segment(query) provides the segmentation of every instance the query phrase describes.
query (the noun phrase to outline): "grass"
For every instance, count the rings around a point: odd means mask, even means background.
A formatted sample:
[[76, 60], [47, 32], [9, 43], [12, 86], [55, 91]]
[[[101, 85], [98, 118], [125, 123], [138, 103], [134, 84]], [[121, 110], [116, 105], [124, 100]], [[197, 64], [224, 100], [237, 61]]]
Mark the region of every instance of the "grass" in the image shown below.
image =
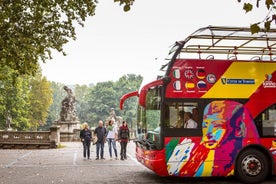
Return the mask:
[[60, 142], [57, 147], [57, 149], [65, 148], [66, 146], [61, 144]]

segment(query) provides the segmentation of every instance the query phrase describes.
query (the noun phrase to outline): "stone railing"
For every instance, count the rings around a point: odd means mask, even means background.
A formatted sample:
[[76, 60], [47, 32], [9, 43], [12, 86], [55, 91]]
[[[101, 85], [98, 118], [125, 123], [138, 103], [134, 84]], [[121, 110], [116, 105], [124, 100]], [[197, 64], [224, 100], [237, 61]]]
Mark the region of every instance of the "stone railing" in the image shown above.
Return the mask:
[[50, 126], [50, 131], [39, 131], [33, 132], [13, 131], [0, 131], [0, 148], [7, 148], [26, 149], [49, 148], [56, 148], [57, 146], [60, 142], [60, 135], [59, 127], [57, 126], [52, 126], [51, 128]]

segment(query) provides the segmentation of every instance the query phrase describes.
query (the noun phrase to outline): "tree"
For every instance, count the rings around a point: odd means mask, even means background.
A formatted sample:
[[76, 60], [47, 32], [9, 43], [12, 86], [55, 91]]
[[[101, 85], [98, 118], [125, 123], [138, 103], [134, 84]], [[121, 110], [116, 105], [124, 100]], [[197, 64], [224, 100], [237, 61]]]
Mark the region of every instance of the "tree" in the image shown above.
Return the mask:
[[89, 109], [88, 110], [90, 113], [90, 119], [87, 121], [91, 123], [89, 124], [93, 124], [95, 125], [100, 119], [105, 120], [109, 115], [110, 108], [116, 106], [116, 95], [117, 91], [114, 90], [114, 84], [111, 80], [106, 82], [101, 82], [97, 83], [94, 87], [92, 87], [86, 98], [87, 100], [88, 105]]
[[2, 129], [10, 127], [14, 129], [24, 130], [29, 128], [28, 115], [29, 106], [28, 102], [29, 99], [28, 80], [26, 80], [26, 76], [18, 77], [16, 71], [12, 69], [7, 66], [0, 68], [1, 77], [0, 80], [0, 128]]
[[[275, 3], [273, 0], [264, 0], [266, 1], [262, 1], [265, 5], [268, 11], [268, 13], [264, 20], [253, 24], [251, 26], [251, 32], [252, 34], [257, 33], [261, 30], [260, 25], [263, 24], [263, 27], [267, 30], [269, 30], [273, 21], [276, 23], [276, 16], [275, 12], [276, 8]], [[253, 11], [254, 7], [252, 4], [253, 3], [244, 2], [243, 7], [243, 11], [244, 9], [246, 13]], [[255, 7], [258, 8], [260, 7], [260, 4], [261, 0], [256, 0], [256, 2]], [[242, 0], [238, 0], [239, 4]]]
[[20, 74], [30, 74], [34, 75], [39, 66], [37, 64], [40, 58], [42, 61], [51, 58], [51, 48], [65, 54], [62, 47], [70, 38], [74, 40], [76, 37], [75, 30], [73, 25], [75, 21], [82, 26], [87, 16], [91, 16], [94, 15], [96, 0], [70, 0], [66, 1], [54, 0], [46, 0], [42, 1], [30, 0], [22, 0], [14, 1], [10, 0], [0, 1], [0, 59], [1, 67], [6, 65], [15, 70], [18, 70]]
[[47, 121], [47, 125], [50, 126], [53, 122], [54, 121], [59, 119], [60, 117], [61, 107], [61, 103], [64, 98], [65, 98], [66, 94], [65, 92], [64, 94], [63, 86], [64, 88], [65, 84], [53, 82], [51, 82], [51, 86], [52, 96], [53, 102], [49, 109], [49, 115]]
[[6, 66], [2, 68], [0, 68], [1, 77], [0, 80], [0, 129], [11, 128], [19, 130], [23, 130], [36, 129], [40, 124], [44, 124], [48, 115], [48, 111], [49, 107], [52, 102], [52, 93], [50, 89], [50, 83], [43, 77], [39, 69], [34, 78], [28, 75], [22, 75], [18, 76], [18, 72]]
[[[16, 70], [21, 74], [29, 74], [34, 75], [38, 68], [38, 61], [42, 60], [44, 63], [47, 59], [51, 59], [51, 50], [56, 50], [65, 54], [63, 47], [70, 39], [75, 40], [76, 38], [75, 27], [76, 23], [82, 26], [88, 16], [94, 16], [97, 0], [45, 0], [41, 1], [37, 0], [19, 0], [15, 1], [11, 0], [1, 0], [0, 5], [0, 67], [8, 66], [12, 69]], [[120, 5], [124, 5], [124, 10], [128, 11], [134, 0], [114, 0], [114, 2], [120, 2]]]
[[[118, 91], [117, 101], [118, 103], [119, 104], [119, 99], [125, 94], [134, 91], [138, 90], [141, 84], [143, 78], [139, 75], [137, 76], [133, 74], [129, 74], [121, 77], [116, 83], [115, 88], [116, 86], [115, 90]], [[122, 111], [119, 109], [119, 105], [116, 106], [116, 110], [118, 113], [118, 115], [123, 116], [125, 120], [129, 123], [130, 127], [132, 128], [135, 121], [136, 121], [136, 117], [137, 103], [138, 99], [136, 98], [131, 98], [127, 100], [126, 100], [124, 104], [124, 108]]]
[[114, 0], [114, 2], [119, 2], [120, 5], [124, 5], [124, 9], [123, 7], [124, 11], [129, 11], [131, 6], [131, 4], [132, 6], [135, 0]]
[[76, 85], [75, 88], [75, 96], [77, 101], [76, 106], [77, 113], [78, 117], [81, 122], [84, 122], [90, 119], [89, 115], [90, 113], [86, 110], [89, 108], [86, 99], [87, 94], [88, 96], [89, 90], [90, 90], [88, 86], [84, 85]]
[[29, 118], [30, 127], [33, 129], [37, 130], [37, 126], [38, 127], [45, 124], [48, 116], [48, 112], [49, 108], [53, 101], [52, 95], [51, 84], [46, 78], [42, 76], [41, 72], [37, 72], [36, 76], [31, 78], [30, 81], [30, 86], [31, 86], [30, 90], [29, 105], [30, 103]]

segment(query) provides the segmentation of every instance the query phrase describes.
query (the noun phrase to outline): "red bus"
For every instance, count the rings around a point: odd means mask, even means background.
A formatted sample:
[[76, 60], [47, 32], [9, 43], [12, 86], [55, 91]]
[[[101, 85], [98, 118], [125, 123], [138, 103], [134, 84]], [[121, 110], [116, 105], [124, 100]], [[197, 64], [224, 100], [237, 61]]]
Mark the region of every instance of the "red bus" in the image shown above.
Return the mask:
[[132, 92], [123, 96], [120, 101], [121, 110], [126, 99], [133, 96], [138, 96], [136, 154], [137, 160], [145, 166], [161, 176], [194, 177], [235, 176], [245, 183], [259, 183], [268, 177], [276, 174], [276, 58], [276, 28], [268, 31], [262, 30], [257, 34], [252, 35], [249, 28], [227, 27], [219, 27], [209, 26], [198, 30], [189, 36], [185, 40], [176, 42], [171, 49], [165, 63], [161, 68], [161, 73], [155, 76], [155, 79], [147, 83], [143, 83], [138, 91]]

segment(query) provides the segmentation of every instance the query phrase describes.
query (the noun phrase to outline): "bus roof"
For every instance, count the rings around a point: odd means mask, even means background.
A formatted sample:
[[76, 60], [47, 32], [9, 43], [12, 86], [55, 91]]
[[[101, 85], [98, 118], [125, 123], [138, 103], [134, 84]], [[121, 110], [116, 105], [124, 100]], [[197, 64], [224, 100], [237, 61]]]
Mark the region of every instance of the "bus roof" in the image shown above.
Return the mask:
[[210, 26], [201, 28], [196, 31], [184, 40], [179, 42], [183, 45], [179, 56], [177, 57], [183, 58], [214, 59], [221, 59], [226, 60], [230, 59], [239, 60], [262, 60], [269, 61], [276, 60], [276, 29], [271, 29], [268, 31], [261, 29], [258, 33], [252, 34], [250, 28], [236, 27], [223, 27]]

